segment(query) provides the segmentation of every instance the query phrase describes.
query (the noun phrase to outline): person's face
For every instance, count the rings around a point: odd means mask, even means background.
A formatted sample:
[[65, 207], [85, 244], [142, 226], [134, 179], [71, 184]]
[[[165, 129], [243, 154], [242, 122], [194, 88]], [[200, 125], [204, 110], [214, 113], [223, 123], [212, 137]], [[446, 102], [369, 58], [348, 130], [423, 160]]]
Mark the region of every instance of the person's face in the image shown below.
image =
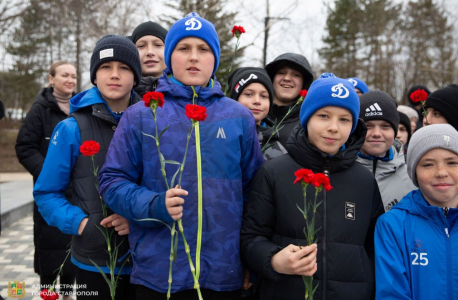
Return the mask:
[[266, 88], [260, 83], [251, 83], [243, 90], [241, 95], [239, 96], [238, 101], [239, 102], [246, 107], [252, 112], [256, 122], [259, 125], [263, 119], [267, 116], [270, 107], [269, 94]]
[[75, 66], [68, 64], [58, 66], [55, 70], [55, 76], [49, 75], [49, 82], [54, 85], [54, 89], [58, 94], [67, 95], [71, 95], [75, 89], [76, 83], [76, 71]]
[[364, 94], [357, 88], [355, 88], [356, 94], [360, 97]]
[[423, 124], [424, 126], [428, 125], [439, 124], [448, 124], [448, 122], [442, 114], [438, 111], [432, 108], [427, 108], [426, 111], [426, 116], [427, 117], [423, 118]]
[[404, 145], [406, 145], [408, 141], [408, 133], [407, 129], [403, 124], [399, 124], [398, 130], [396, 138], [397, 139]]
[[164, 53], [164, 42], [156, 36], [146, 35], [137, 40], [135, 44], [139, 52], [142, 69], [142, 76], [151, 76], [158, 77], [162, 76], [162, 73], [165, 68]]
[[425, 153], [419, 161], [415, 170], [419, 187], [426, 200], [432, 205], [442, 207], [452, 207], [456, 208], [458, 205], [458, 156], [452, 152], [441, 148], [437, 148]]
[[417, 118], [412, 118], [410, 119], [411, 123], [411, 134], [413, 134], [415, 132], [416, 128], [416, 124], [418, 120]]
[[201, 39], [192, 37], [187, 37], [179, 41], [172, 53], [171, 59], [171, 63], [174, 77], [186, 86], [207, 86], [214, 69], [215, 59], [213, 52], [207, 43]]
[[327, 106], [316, 111], [310, 118], [307, 123], [308, 138], [311, 143], [320, 150], [331, 155], [335, 155], [346, 141], [350, 135], [352, 126], [352, 116], [350, 112], [344, 108], [331, 106]]
[[393, 145], [394, 141], [394, 130], [388, 122], [381, 120], [371, 120], [366, 122], [367, 130], [365, 142], [362, 148], [361, 147], [361, 152], [366, 155], [384, 157], [389, 148]]
[[118, 61], [112, 61], [101, 64], [96, 73], [96, 78], [94, 81], [103, 97], [107, 102], [114, 101], [120, 101], [128, 99], [130, 96], [131, 91], [135, 82], [133, 73], [128, 65]]
[[278, 70], [273, 80], [274, 94], [274, 102], [278, 105], [288, 105], [290, 104], [299, 97], [299, 92], [302, 88], [303, 82], [302, 74], [298, 71], [286, 66], [285, 66]]

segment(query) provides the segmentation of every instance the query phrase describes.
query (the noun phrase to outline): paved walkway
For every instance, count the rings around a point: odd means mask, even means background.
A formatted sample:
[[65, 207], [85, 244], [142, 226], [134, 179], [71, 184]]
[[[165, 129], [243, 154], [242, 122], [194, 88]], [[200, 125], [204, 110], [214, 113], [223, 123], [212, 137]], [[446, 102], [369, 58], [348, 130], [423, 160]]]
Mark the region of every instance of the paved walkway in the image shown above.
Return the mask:
[[24, 282], [25, 286], [26, 296], [20, 299], [29, 300], [40, 300], [39, 294], [39, 276], [34, 273], [33, 262], [34, 257], [33, 234], [33, 221], [32, 214], [27, 215], [29, 216], [16, 221], [7, 228], [2, 228], [2, 234], [0, 238], [0, 296], [6, 299], [12, 299], [7, 294], [9, 282], [13, 283], [15, 281]]

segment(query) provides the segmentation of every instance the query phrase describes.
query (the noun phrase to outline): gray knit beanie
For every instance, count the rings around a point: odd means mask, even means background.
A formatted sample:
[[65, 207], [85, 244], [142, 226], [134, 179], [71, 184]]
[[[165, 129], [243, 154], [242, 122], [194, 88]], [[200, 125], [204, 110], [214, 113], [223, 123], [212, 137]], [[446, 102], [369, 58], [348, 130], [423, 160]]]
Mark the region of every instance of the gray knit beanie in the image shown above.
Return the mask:
[[418, 187], [418, 184], [416, 174], [416, 167], [422, 156], [432, 149], [441, 148], [456, 153], [458, 156], [458, 131], [448, 124], [435, 124], [419, 128], [412, 136], [409, 145], [407, 156], [407, 172], [413, 183]]

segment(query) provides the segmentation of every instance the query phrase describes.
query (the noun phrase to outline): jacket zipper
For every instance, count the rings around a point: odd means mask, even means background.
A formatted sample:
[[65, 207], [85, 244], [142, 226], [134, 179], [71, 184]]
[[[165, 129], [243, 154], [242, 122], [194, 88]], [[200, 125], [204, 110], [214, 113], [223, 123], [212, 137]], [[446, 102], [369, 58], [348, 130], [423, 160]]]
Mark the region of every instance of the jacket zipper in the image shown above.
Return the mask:
[[[322, 274], [323, 274], [321, 282], [322, 288], [322, 300], [326, 300], [326, 290], [327, 286], [326, 282], [327, 278], [326, 261], [326, 254], [327, 232], [327, 211], [326, 196], [326, 192], [327, 191], [323, 190], [323, 228], [322, 247], [323, 251], [322, 256]], [[329, 167], [330, 158], [328, 157], [327, 156], [325, 164], [323, 168], [323, 172], [328, 178], [330, 174], [330, 165]]]
[[[453, 277], [452, 266], [452, 262], [451, 251], [452, 253], [451, 245], [451, 241], [450, 236], [449, 229], [450, 228], [446, 227], [444, 229], [446, 237], [446, 258], [447, 274], [447, 278], [451, 280]], [[447, 298], [451, 300], [453, 299], [453, 282], [448, 282], [447, 285]], [[444, 206], [443, 211], [445, 220], [445, 224], [448, 224], [447, 217], [449, 212], [449, 208]]]
[[377, 159], [374, 159], [373, 162], [373, 173], [375, 177], [377, 165]]

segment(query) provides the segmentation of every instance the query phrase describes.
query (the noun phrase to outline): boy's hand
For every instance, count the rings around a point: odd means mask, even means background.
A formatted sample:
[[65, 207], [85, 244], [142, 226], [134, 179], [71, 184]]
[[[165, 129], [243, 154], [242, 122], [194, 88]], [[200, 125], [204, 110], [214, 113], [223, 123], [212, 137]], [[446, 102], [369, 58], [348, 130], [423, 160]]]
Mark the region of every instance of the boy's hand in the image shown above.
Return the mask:
[[291, 244], [276, 254], [272, 257], [271, 262], [273, 269], [277, 272], [282, 274], [293, 275], [297, 275], [312, 276], [316, 272], [317, 268], [316, 258], [317, 252], [317, 245], [315, 244], [309, 245], [311, 246], [301, 247]]
[[185, 190], [178, 188], [178, 184], [175, 188], [170, 189], [166, 192], [165, 199], [165, 203], [167, 210], [167, 211], [172, 218], [176, 221], [182, 218], [183, 214], [182, 212], [183, 210], [184, 199], [178, 196], [187, 196], [188, 192]]
[[81, 222], [80, 223], [78, 230], [78, 235], [81, 235], [84, 230], [84, 228], [85, 228], [88, 221], [88, 218], [83, 218]]
[[247, 290], [253, 286], [253, 283], [250, 282], [250, 273], [248, 269], [245, 269], [245, 271], [243, 287], [244, 290]]
[[118, 233], [118, 235], [125, 235], [129, 234], [129, 224], [128, 220], [121, 216], [117, 214], [113, 214], [103, 219], [100, 223], [101, 226], [109, 228], [110, 227], [114, 227], [114, 228]]

